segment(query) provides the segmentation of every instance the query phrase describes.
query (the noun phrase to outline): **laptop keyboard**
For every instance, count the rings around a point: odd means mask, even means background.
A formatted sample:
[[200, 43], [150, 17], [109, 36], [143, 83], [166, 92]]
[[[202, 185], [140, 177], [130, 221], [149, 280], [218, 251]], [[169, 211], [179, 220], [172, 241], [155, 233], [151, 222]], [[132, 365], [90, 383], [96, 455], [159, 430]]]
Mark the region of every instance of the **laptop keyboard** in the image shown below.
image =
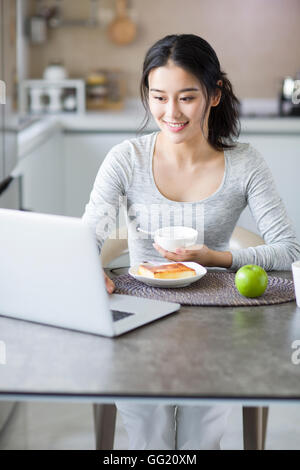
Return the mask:
[[115, 310], [111, 310], [113, 315], [113, 321], [115, 322], [129, 316], [133, 315], [135, 314], [127, 312]]

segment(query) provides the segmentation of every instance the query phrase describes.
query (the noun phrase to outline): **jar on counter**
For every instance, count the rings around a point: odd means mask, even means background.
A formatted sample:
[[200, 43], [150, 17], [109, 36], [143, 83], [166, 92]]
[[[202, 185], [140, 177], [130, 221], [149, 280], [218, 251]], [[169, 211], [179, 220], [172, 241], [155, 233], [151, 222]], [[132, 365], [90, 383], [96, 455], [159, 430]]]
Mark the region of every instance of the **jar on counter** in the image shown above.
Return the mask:
[[107, 73], [103, 71], [96, 71], [89, 75], [86, 80], [86, 91], [87, 105], [87, 109], [97, 109], [103, 107], [107, 98], [109, 88], [108, 85], [108, 80]]

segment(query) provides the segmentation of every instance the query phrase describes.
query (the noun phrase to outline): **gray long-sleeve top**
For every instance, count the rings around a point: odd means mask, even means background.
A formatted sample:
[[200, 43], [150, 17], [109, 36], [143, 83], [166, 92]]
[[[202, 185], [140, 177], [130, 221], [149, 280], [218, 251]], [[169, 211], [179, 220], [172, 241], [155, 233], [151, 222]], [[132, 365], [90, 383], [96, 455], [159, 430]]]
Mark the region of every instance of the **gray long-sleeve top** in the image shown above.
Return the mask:
[[130, 262], [132, 266], [145, 261], [163, 262], [165, 259], [154, 249], [152, 236], [137, 231], [138, 226], [144, 230], [153, 232], [162, 226], [183, 225], [197, 229], [199, 234], [197, 243], [203, 243], [213, 250], [224, 251], [229, 250], [229, 240], [242, 211], [248, 205], [257, 225], [259, 231], [264, 240], [265, 245], [235, 250], [231, 250], [233, 260], [231, 268], [235, 270], [246, 264], [258, 264], [266, 270], [290, 270], [292, 262], [300, 258], [300, 247], [284, 205], [276, 189], [271, 172], [261, 154], [248, 143], [238, 143], [234, 149], [224, 151], [225, 159], [225, 170], [222, 183], [214, 193], [201, 201], [189, 202], [177, 202], [168, 199], [161, 194], [156, 185], [153, 177], [152, 164], [155, 141], [159, 131], [127, 140], [113, 147], [108, 153], [97, 174], [88, 204], [81, 219], [90, 226], [96, 235], [100, 251], [106, 237], [114, 238], [119, 221], [119, 210], [121, 206], [125, 207], [127, 217], [128, 239]]

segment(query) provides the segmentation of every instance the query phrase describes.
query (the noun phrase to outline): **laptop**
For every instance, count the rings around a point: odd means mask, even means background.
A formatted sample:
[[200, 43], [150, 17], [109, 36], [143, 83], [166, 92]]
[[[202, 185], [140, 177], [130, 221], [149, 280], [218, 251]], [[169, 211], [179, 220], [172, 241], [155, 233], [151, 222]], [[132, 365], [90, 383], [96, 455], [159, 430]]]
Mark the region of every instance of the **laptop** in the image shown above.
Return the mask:
[[126, 295], [108, 294], [106, 290], [102, 267], [95, 236], [90, 228], [80, 218], [43, 214], [16, 210], [0, 209], [0, 315], [6, 316], [89, 333], [111, 337], [117, 336], [170, 314], [180, 309], [180, 304]]

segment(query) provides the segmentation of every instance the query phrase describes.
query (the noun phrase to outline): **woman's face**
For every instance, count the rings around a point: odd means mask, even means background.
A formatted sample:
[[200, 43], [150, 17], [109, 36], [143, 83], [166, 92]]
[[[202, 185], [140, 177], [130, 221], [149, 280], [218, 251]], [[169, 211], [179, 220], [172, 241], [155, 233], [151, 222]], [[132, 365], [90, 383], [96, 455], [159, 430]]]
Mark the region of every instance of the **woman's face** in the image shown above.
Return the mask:
[[[157, 124], [164, 134], [175, 143], [185, 142], [191, 139], [199, 137], [202, 133], [200, 125], [203, 112], [204, 112], [205, 102], [200, 83], [196, 77], [183, 69], [177, 66], [170, 60], [165, 66], [155, 68], [151, 70], [148, 77], [149, 89], [149, 104], [150, 110]], [[204, 123], [205, 130], [210, 110], [210, 106]]]

